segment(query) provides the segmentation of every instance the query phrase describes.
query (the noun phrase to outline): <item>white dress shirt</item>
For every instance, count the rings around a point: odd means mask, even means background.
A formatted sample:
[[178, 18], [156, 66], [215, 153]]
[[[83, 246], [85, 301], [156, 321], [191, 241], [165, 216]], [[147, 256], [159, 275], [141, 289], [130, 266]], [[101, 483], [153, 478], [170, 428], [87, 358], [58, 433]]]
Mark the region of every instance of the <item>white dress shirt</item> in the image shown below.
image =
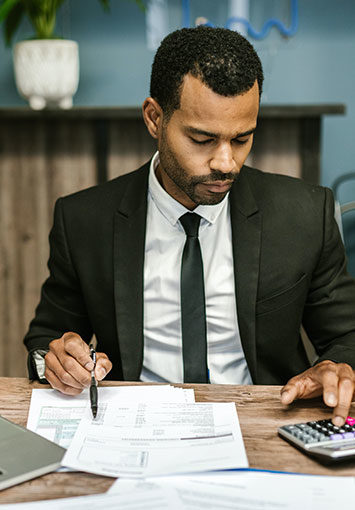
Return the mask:
[[[147, 220], [144, 271], [144, 357], [141, 381], [183, 382], [183, 368], [180, 302], [180, 279], [181, 261], [186, 235], [178, 218], [189, 211], [167, 193], [160, 184], [155, 174], [155, 169], [159, 163], [158, 151], [152, 159], [149, 178]], [[241, 344], [237, 318], [233, 263], [232, 240], [228, 194], [221, 203], [211, 206], [198, 206], [193, 211], [201, 216], [199, 235], [204, 269], [207, 333], [208, 365], [211, 383], [224, 384], [253, 384], [247, 365]]]

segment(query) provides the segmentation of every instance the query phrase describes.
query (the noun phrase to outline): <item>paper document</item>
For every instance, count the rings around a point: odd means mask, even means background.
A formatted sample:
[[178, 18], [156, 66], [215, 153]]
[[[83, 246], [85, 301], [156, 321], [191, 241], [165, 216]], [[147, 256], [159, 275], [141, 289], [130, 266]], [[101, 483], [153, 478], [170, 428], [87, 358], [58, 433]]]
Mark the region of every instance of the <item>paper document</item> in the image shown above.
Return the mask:
[[248, 463], [234, 403], [134, 403], [120, 404], [110, 402], [106, 405], [99, 405], [98, 417], [93, 420], [88, 406], [62, 462], [63, 466], [93, 473], [116, 477], [141, 477], [242, 467], [247, 467]]
[[[27, 428], [65, 448], [68, 448], [83, 415], [89, 400], [89, 389], [84, 390], [81, 394], [74, 397], [65, 395], [55, 390], [49, 389], [33, 389], [32, 394], [27, 424]], [[144, 385], [142, 386], [127, 386], [99, 387], [99, 405], [105, 405], [116, 402], [194, 402], [194, 390], [178, 388], [168, 385]]]
[[217, 510], [222, 509], [229, 510], [333, 510], [337, 508], [347, 508], [354, 501], [355, 487], [355, 478], [349, 477], [338, 477], [303, 475], [282, 474], [259, 472], [236, 472], [197, 474], [193, 476], [156, 477], [144, 480], [135, 480], [119, 479], [112, 486], [108, 493], [123, 493], [127, 491], [137, 493], [142, 490], [146, 493], [149, 489], [165, 488], [169, 487], [176, 490], [184, 509], [191, 510]]
[[139, 490], [136, 492], [128, 492], [110, 495], [106, 494], [49, 500], [38, 501], [29, 503], [5, 504], [0, 506], [1, 510], [98, 510], [168, 510], [184, 510], [176, 491], [167, 487], [162, 489], [160, 488], [145, 490]]

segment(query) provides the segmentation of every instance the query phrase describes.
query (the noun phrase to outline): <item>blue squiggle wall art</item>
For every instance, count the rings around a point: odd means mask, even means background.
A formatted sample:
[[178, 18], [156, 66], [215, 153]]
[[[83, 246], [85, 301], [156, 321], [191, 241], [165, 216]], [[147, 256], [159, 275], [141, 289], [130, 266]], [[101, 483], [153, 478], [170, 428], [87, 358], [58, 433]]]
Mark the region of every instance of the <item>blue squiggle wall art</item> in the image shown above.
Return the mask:
[[[278, 18], [271, 18], [265, 22], [260, 32], [255, 30], [247, 19], [240, 17], [229, 17], [224, 27], [230, 29], [234, 23], [242, 23], [247, 27], [248, 33], [252, 38], [259, 40], [264, 39], [268, 34], [272, 27], [274, 26], [279, 30], [281, 34], [287, 37], [293, 36], [296, 32], [298, 28], [298, 0], [291, 0], [291, 25], [288, 29]], [[184, 28], [190, 27], [190, 0], [182, 0], [182, 23]], [[214, 25], [208, 21], [204, 25], [213, 27]]]

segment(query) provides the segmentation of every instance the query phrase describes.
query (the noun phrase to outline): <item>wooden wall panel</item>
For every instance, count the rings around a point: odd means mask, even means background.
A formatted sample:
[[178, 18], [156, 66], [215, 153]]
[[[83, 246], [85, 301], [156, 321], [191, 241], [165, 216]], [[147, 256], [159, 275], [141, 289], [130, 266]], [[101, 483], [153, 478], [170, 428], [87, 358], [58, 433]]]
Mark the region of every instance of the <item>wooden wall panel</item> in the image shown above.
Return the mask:
[[90, 122], [68, 123], [61, 121], [26, 120], [21, 122], [9, 121], [0, 123], [0, 294], [0, 376], [19, 376], [26, 375], [26, 353], [22, 340], [39, 299], [40, 287], [47, 275], [48, 243], [48, 235], [52, 220], [54, 202], [58, 197], [92, 185], [96, 183], [96, 159], [93, 150], [93, 130]]
[[256, 168], [261, 169], [266, 172], [282, 174], [300, 178], [302, 174], [300, 144], [300, 122], [298, 119], [291, 122], [289, 119], [269, 119], [260, 119], [258, 125], [254, 138], [254, 144], [250, 155], [247, 160], [247, 164]]
[[151, 158], [156, 150], [156, 142], [149, 134], [142, 119], [129, 119], [124, 122], [118, 123], [114, 121], [110, 121], [109, 126], [109, 142], [108, 165], [108, 178], [110, 179], [130, 172], [136, 169]]

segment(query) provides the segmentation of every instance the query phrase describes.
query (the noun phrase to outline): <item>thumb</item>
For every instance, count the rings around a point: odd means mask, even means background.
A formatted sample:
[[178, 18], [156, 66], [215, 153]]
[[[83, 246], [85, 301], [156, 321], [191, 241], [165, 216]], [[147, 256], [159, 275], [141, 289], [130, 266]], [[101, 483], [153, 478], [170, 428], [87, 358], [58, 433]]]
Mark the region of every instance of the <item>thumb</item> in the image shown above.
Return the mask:
[[110, 371], [112, 367], [112, 363], [104, 353], [97, 353], [97, 359], [95, 371], [95, 375], [97, 379], [98, 380], [102, 380]]
[[291, 404], [297, 397], [298, 395], [298, 390], [297, 383], [287, 383], [281, 390], [281, 403], [285, 405]]

